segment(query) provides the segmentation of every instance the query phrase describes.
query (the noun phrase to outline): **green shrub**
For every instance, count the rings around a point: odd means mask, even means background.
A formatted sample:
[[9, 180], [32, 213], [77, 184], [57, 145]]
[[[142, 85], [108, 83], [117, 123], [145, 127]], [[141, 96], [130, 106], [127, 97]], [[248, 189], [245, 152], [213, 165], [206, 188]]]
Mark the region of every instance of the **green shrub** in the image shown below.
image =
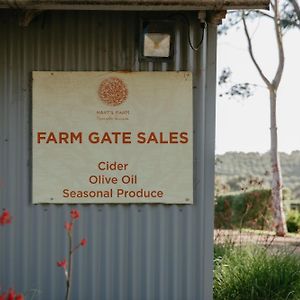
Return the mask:
[[228, 253], [234, 249], [234, 244], [225, 241], [225, 243], [223, 244], [215, 244], [214, 247], [214, 257], [215, 263], [220, 259], [221, 259]]
[[234, 229], [244, 227], [256, 229], [272, 229], [272, 213], [271, 190], [267, 189], [262, 189], [243, 193], [219, 196], [216, 198], [215, 209], [215, 228]]
[[215, 251], [214, 286], [214, 300], [285, 300], [300, 299], [300, 261], [297, 256], [285, 253], [272, 253], [262, 248], [257, 247], [247, 248], [234, 248], [225, 246], [225, 248], [221, 249], [223, 246], [218, 245]]
[[287, 220], [286, 220], [288, 232], [298, 232], [300, 228], [300, 213], [297, 211], [292, 211], [294, 210], [290, 211], [289, 211], [287, 215]]

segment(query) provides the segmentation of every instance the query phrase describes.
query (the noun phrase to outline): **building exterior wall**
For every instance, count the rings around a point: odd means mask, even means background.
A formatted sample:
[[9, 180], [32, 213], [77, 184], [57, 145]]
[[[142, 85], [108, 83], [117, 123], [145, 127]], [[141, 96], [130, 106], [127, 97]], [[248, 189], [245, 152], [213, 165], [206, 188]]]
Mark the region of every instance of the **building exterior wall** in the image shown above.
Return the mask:
[[[64, 276], [62, 271], [56, 267], [56, 262], [65, 256], [67, 245], [66, 233], [63, 227], [71, 207], [75, 207], [82, 213], [75, 232], [75, 240], [85, 236], [88, 241], [87, 247], [77, 252], [74, 257], [74, 272], [71, 299], [136, 300], [212, 300], [213, 205], [215, 102], [216, 28], [209, 25], [200, 51], [195, 52], [188, 46], [186, 25], [178, 18], [176, 24], [175, 58], [171, 63], [138, 62], [138, 34], [140, 12], [102, 12], [92, 11], [80, 12], [44, 12], [34, 19], [28, 27], [19, 27], [17, 11], [2, 10], [0, 16], [0, 209], [8, 208], [13, 216], [12, 225], [0, 228], [0, 282], [2, 289], [13, 287], [19, 291], [38, 290], [34, 299], [64, 299]], [[31, 168], [32, 164], [31, 139], [31, 71], [115, 71], [120, 70], [143, 71], [192, 71], [194, 81], [194, 205], [31, 205]], [[191, 21], [191, 35], [197, 40], [201, 32], [196, 13], [187, 13]], [[167, 16], [171, 13], [147, 13], [146, 17]]]

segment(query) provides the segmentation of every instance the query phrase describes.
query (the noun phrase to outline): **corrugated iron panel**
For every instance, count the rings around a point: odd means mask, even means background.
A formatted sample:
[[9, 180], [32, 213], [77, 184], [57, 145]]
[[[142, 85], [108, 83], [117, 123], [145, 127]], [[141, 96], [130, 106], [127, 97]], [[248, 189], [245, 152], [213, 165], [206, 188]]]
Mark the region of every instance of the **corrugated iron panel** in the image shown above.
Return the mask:
[[[31, 205], [31, 71], [36, 70], [90, 71], [105, 70], [189, 70], [193, 72], [194, 86], [195, 129], [195, 190], [194, 205], [77, 205], [81, 213], [81, 218], [75, 228], [75, 239], [88, 238], [88, 246], [75, 254], [72, 299], [131, 300], [211, 300], [212, 266], [213, 182], [214, 148], [214, 104], [215, 48], [216, 32], [213, 27], [208, 30], [208, 45], [205, 38], [201, 52], [194, 52], [188, 47], [186, 26], [179, 21], [176, 25], [176, 55], [173, 63], [138, 63], [137, 41], [139, 13], [69, 12], [44, 12], [26, 28], [19, 27], [16, 12], [3, 10], [0, 14], [0, 183], [0, 209], [8, 208], [14, 217], [11, 225], [0, 228], [0, 282], [2, 289], [12, 287], [23, 292], [36, 290], [37, 294], [33, 299], [64, 299], [64, 274], [56, 265], [56, 261], [64, 257], [67, 249], [66, 236], [63, 226], [71, 207], [67, 205]], [[200, 35], [200, 30], [195, 14], [191, 14], [193, 36]]]

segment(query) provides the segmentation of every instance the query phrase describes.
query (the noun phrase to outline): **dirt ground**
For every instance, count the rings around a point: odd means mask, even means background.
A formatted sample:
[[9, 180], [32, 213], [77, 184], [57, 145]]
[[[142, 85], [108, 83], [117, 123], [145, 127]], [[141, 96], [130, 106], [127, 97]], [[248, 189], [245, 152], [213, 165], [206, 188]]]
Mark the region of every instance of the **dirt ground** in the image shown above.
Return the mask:
[[260, 245], [272, 249], [278, 249], [299, 254], [300, 254], [300, 234], [289, 234], [284, 237], [279, 237], [275, 236], [273, 232], [261, 231], [250, 230], [242, 229], [241, 231], [237, 230], [228, 230], [214, 229], [214, 240], [215, 244], [230, 243], [236, 245], [247, 245], [245, 244]]

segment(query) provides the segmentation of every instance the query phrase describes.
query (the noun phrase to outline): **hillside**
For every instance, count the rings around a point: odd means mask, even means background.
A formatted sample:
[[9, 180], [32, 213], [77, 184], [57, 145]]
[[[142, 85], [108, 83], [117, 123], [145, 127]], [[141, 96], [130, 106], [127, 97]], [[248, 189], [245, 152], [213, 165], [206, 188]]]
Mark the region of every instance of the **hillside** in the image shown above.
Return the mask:
[[[245, 182], [251, 178], [257, 178], [258, 181], [263, 180], [263, 186], [270, 186], [271, 179], [270, 174], [270, 157], [269, 153], [262, 154], [253, 152], [249, 153], [237, 152], [228, 152], [222, 155], [216, 155], [216, 178], [218, 182], [226, 185], [232, 191], [239, 191]], [[295, 151], [290, 154], [280, 153], [283, 181], [284, 187], [289, 188], [292, 192], [294, 199], [300, 199], [300, 151]]]

